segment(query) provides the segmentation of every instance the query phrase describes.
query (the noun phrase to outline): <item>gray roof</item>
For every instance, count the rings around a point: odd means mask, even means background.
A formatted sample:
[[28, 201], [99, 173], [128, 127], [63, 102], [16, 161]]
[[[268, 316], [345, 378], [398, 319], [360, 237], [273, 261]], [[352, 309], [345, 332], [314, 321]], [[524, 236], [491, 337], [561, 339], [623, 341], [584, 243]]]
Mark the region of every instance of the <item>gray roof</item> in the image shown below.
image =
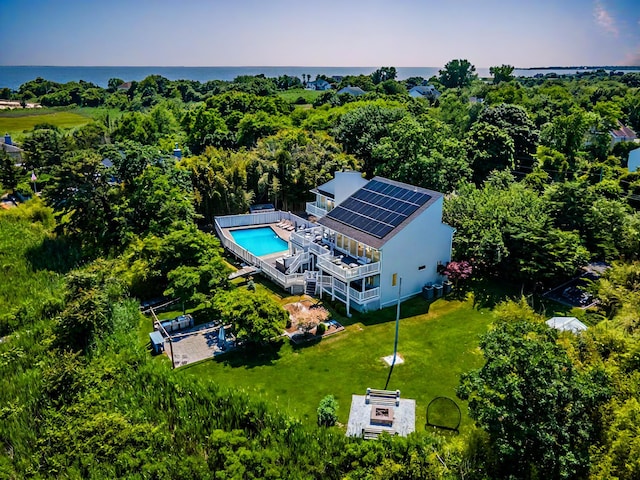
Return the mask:
[[418, 85], [420, 86], [415, 86], [409, 90], [411, 91], [409, 92], [414, 92], [418, 93], [423, 96], [430, 97], [435, 97], [440, 95], [440, 93], [434, 86], [430, 85]]
[[6, 152], [10, 154], [18, 154], [22, 152], [22, 149], [18, 147], [15, 145], [10, 145], [3, 142], [0, 142], [2, 149]]
[[574, 333], [578, 333], [587, 330], [587, 326], [574, 317], [553, 317], [545, 322], [550, 328], [554, 328], [560, 331], [570, 331]]
[[374, 177], [373, 180], [428, 194], [430, 197], [425, 203], [383, 237], [379, 238], [336, 220], [332, 218], [328, 215], [319, 219], [318, 223], [371, 247], [379, 249], [400, 232], [416, 218], [443, 196], [442, 193], [414, 186], [380, 177]]
[[366, 94], [364, 90], [359, 87], [356, 87], [348, 86], [341, 89], [336, 93], [341, 94], [350, 94], [356, 96], [358, 96]]

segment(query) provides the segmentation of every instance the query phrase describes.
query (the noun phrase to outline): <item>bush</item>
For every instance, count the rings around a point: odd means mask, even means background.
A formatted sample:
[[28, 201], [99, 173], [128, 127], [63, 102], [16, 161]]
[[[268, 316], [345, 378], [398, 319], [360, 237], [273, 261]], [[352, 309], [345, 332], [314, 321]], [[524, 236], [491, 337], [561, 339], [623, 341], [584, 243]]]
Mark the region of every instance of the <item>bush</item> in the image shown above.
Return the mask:
[[316, 335], [321, 336], [326, 332], [326, 324], [324, 323], [319, 323], [316, 328]]
[[338, 403], [333, 395], [326, 395], [320, 402], [317, 410], [318, 418], [318, 426], [334, 426], [337, 421], [337, 417]]

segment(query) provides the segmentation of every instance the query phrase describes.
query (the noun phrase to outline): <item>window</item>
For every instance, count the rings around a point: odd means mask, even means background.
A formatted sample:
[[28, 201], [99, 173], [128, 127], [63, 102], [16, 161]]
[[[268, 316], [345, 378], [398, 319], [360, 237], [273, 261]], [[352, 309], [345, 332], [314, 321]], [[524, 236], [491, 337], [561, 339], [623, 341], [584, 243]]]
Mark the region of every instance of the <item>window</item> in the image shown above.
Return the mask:
[[392, 276], [392, 286], [396, 286], [397, 284], [397, 273], [394, 273]]
[[424, 265], [422, 265], [418, 267], [418, 270], [423, 270], [427, 267]]

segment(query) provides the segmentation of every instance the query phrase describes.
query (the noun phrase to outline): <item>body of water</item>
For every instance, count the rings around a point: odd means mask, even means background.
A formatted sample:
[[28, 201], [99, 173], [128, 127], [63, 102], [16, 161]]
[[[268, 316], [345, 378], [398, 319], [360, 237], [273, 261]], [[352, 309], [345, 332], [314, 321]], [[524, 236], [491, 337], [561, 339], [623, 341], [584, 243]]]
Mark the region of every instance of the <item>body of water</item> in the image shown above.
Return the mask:
[[[268, 77], [277, 77], [283, 75], [296, 76], [302, 79], [302, 74], [309, 75], [314, 79], [319, 73], [329, 76], [340, 75], [338, 76], [370, 74], [379, 67], [276, 67], [272, 66], [234, 67], [141, 67], [115, 66], [111, 67], [97, 66], [89, 67], [25, 66], [0, 66], [0, 88], [7, 87], [16, 91], [22, 84], [39, 77], [60, 83], [83, 80], [106, 88], [110, 78], [119, 78], [125, 81], [139, 81], [150, 75], [160, 75], [171, 80], [187, 79], [202, 82], [213, 80], [221, 80], [230, 81], [241, 75], [254, 75], [263, 74]], [[398, 81], [415, 76], [426, 78], [436, 75], [442, 67], [397, 67]], [[575, 73], [576, 69], [542, 69], [538, 70], [516, 69], [514, 74], [524, 76], [533, 76], [538, 73], [544, 74], [554, 72], [560, 74]], [[482, 77], [489, 77], [489, 68], [478, 68], [477, 73]]]

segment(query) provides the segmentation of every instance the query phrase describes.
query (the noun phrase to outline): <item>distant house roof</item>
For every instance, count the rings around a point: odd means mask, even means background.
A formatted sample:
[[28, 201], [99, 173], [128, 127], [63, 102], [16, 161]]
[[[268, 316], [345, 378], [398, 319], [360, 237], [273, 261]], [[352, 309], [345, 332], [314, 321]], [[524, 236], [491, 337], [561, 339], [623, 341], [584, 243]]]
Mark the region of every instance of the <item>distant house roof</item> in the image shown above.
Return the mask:
[[119, 90], [128, 90], [131, 88], [132, 84], [132, 82], [125, 82], [123, 83], [116, 88]]
[[416, 98], [423, 98], [434, 99], [439, 97], [440, 93], [434, 86], [430, 85], [418, 85], [420, 86], [415, 86], [410, 89], [409, 92], [410, 95]]
[[336, 93], [341, 94], [349, 94], [354, 96], [358, 96], [366, 94], [366, 92], [359, 87], [356, 87], [348, 86], [341, 89]]
[[469, 103], [475, 104], [478, 103], [484, 103], [484, 98], [480, 97], [473, 96], [469, 97]]
[[574, 317], [553, 317], [545, 322], [550, 328], [554, 328], [560, 331], [569, 331], [574, 333], [578, 333], [587, 330], [587, 326]]
[[630, 128], [626, 126], [619, 122], [618, 124], [618, 128], [611, 130], [611, 136], [615, 139], [622, 141], [632, 141], [638, 138], [635, 132]]
[[[318, 223], [374, 248], [379, 249], [396, 235], [433, 204], [442, 197], [441, 193], [379, 177], [375, 177], [319, 220]], [[387, 216], [381, 217], [377, 214], [381, 211]]]
[[307, 89], [323, 90], [327, 90], [331, 89], [331, 84], [325, 80], [323, 79], [318, 79], [314, 81], [312, 81], [307, 83]]
[[[16, 158], [21, 157], [23, 150], [17, 146], [11, 143], [5, 143], [7, 137], [0, 137], [0, 148], [11, 156]], [[10, 142], [10, 137], [8, 137], [8, 138]]]

